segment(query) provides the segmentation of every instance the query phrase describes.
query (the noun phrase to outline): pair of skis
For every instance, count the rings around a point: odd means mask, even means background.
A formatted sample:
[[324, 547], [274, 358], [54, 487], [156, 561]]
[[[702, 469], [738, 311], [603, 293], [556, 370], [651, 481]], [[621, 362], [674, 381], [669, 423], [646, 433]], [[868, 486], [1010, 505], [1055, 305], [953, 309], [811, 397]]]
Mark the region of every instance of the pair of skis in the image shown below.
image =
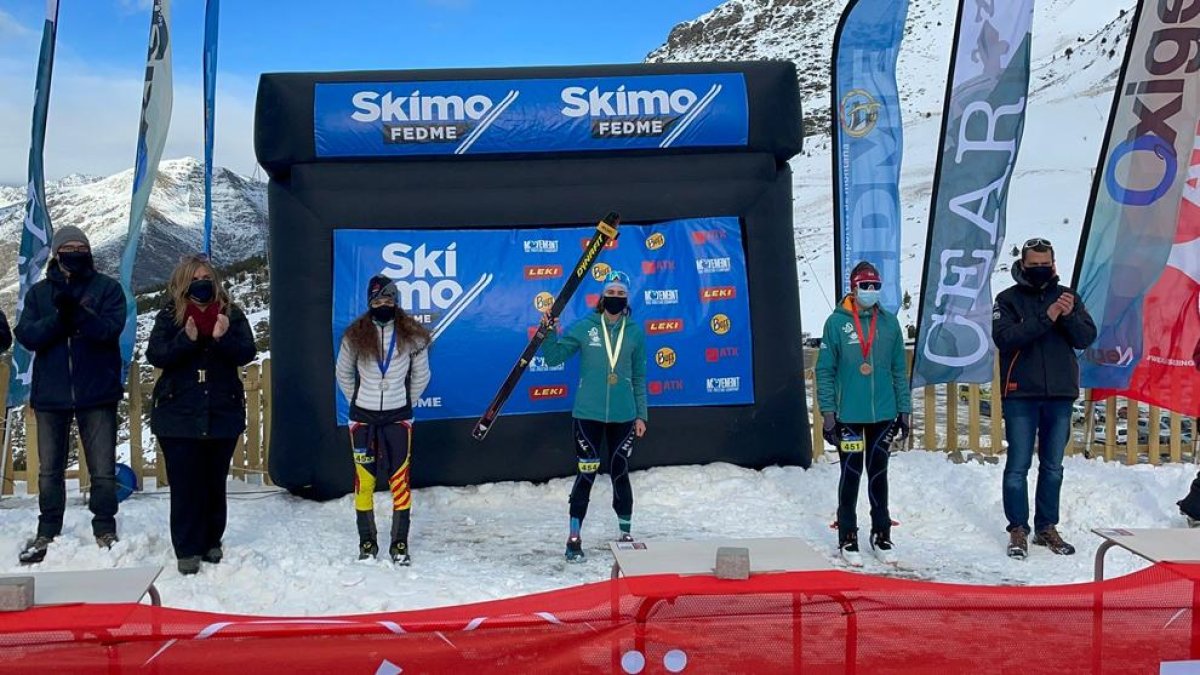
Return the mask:
[[[598, 224], [581, 257], [553, 302], [547, 314], [548, 319], [557, 319], [584, 279], [590, 272], [592, 266], [606, 245], [617, 238], [620, 216], [615, 212], [609, 212]], [[482, 441], [491, 429], [501, 410], [551, 329], [542, 321], [482, 416], [475, 425], [472, 435], [476, 440]]]

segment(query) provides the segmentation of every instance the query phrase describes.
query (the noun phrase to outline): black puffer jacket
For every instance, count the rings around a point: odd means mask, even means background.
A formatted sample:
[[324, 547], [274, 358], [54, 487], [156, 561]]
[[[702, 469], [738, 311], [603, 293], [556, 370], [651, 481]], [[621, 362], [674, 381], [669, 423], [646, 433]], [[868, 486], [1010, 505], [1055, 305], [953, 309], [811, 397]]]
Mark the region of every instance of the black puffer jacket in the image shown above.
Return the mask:
[[1049, 307], [1065, 292], [1074, 292], [1060, 285], [1056, 279], [1041, 289], [1034, 288], [1024, 276], [1020, 264], [1014, 264], [1012, 274], [1017, 284], [997, 295], [993, 317], [993, 337], [1000, 354], [1000, 370], [1004, 398], [1047, 398], [1076, 399], [1079, 394], [1079, 370], [1076, 351], [1087, 348], [1097, 338], [1097, 328], [1077, 294], [1072, 313], [1052, 322], [1047, 313]]
[[0, 353], [6, 351], [12, 344], [12, 336], [7, 319], [3, 312], [0, 310]]
[[146, 351], [147, 361], [163, 370], [154, 390], [151, 417], [151, 429], [156, 436], [170, 438], [235, 438], [244, 430], [246, 424], [244, 388], [238, 370], [256, 357], [256, 349], [250, 325], [243, 312], [234, 305], [227, 309], [230, 323], [227, 333], [219, 339], [201, 337], [194, 342], [188, 338], [184, 328], [175, 322], [174, 303], [169, 303], [157, 315]]
[[[123, 398], [122, 367], [119, 339], [124, 326], [126, 306], [123, 290], [116, 280], [96, 272], [72, 276], [69, 281], [55, 260], [49, 263], [46, 278], [29, 288], [16, 330], [16, 339], [35, 356], [32, 375], [31, 404], [35, 410], [67, 410], [113, 404]], [[62, 317], [53, 300], [60, 292], [76, 298], [79, 306], [66, 318]]]

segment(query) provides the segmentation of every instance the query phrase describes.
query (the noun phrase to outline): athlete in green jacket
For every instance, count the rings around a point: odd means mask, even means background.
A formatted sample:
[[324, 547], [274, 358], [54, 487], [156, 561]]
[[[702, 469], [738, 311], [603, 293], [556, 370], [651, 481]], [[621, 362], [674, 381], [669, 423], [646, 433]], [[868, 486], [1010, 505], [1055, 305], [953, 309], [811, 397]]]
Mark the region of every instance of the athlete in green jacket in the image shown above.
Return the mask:
[[[631, 319], [628, 304], [628, 278], [624, 273], [616, 272], [609, 275], [595, 313], [576, 322], [560, 337], [551, 329], [542, 347], [542, 354], [549, 366], [560, 365], [576, 353], [580, 352], [580, 378], [573, 411], [573, 423], [577, 460], [577, 474], [570, 497], [570, 531], [566, 549], [566, 559], [574, 563], [584, 561], [580, 531], [589, 504], [590, 492], [601, 463], [601, 446], [606, 443], [614, 494], [613, 505], [618, 517], [621, 541], [633, 541], [630, 533], [633, 499], [629, 473], [629, 458], [633, 451], [634, 439], [644, 434], [648, 417], [647, 404], [645, 337], [639, 325]], [[543, 318], [552, 329], [557, 321]]]
[[908, 438], [911, 397], [903, 337], [897, 317], [878, 305], [881, 282], [878, 272], [870, 263], [862, 262], [855, 267], [851, 276], [852, 292], [826, 321], [816, 368], [816, 375], [824, 438], [838, 449], [841, 469], [838, 499], [839, 548], [845, 560], [854, 567], [863, 565], [858, 545], [856, 506], [859, 484], [865, 467], [867, 474], [872, 526], [871, 545], [877, 557], [886, 563], [895, 563], [890, 533], [891, 520], [888, 508], [887, 467], [892, 440]]

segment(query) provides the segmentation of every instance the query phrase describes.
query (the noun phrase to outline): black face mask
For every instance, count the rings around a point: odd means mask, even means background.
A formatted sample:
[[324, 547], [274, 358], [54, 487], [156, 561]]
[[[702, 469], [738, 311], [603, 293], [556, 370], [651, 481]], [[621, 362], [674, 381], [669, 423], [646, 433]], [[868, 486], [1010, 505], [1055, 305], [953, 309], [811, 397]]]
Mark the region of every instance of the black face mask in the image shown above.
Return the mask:
[[1033, 287], [1040, 289], [1044, 287], [1057, 277], [1053, 267], [1023, 267], [1023, 272], [1026, 279]]
[[389, 322], [394, 319], [396, 312], [396, 307], [384, 305], [382, 306], [370, 308], [370, 316], [376, 321], [383, 323]]
[[604, 296], [602, 299], [602, 309], [608, 313], [615, 315], [620, 314], [626, 309], [628, 302], [627, 298], [614, 296]]
[[62, 252], [58, 254], [58, 261], [63, 270], [70, 274], [80, 274], [90, 271], [93, 267], [94, 263], [91, 251], [74, 251], [72, 252]]
[[187, 293], [188, 297], [200, 304], [206, 304], [212, 302], [216, 294], [214, 284], [212, 280], [203, 279], [191, 281]]

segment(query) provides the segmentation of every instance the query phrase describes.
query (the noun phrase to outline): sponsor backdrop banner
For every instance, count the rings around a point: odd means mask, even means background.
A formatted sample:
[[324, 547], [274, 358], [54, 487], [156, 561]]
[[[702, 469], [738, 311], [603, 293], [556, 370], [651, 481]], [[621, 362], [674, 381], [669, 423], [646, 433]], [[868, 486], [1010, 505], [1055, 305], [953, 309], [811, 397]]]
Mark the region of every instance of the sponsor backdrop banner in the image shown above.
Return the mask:
[[[1084, 387], [1111, 390], [1133, 390], [1137, 399], [1152, 401], [1167, 399], [1174, 410], [1195, 410], [1200, 406], [1186, 377], [1194, 375], [1190, 362], [1194, 340], [1183, 327], [1196, 315], [1195, 279], [1200, 278], [1200, 257], [1191, 238], [1190, 211], [1180, 209], [1195, 196], [1197, 174], [1191, 160], [1200, 112], [1200, 61], [1194, 55], [1200, 30], [1200, 5], [1160, 2], [1139, 2], [1098, 168], [1075, 275], [1076, 287], [1098, 327], [1098, 339], [1081, 361], [1081, 380]], [[1135, 370], [1145, 357], [1157, 364], [1134, 381]], [[1139, 393], [1151, 385], [1145, 375], [1152, 374], [1159, 389], [1152, 399]]]
[[315, 146], [318, 157], [445, 155], [648, 149], [707, 146], [744, 146], [748, 141], [748, 105], [744, 76], [739, 73], [724, 74], [511, 80], [323, 83], [315, 84]]
[[[418, 405], [417, 419], [474, 418], [481, 414], [534, 330], [543, 309], [550, 307], [568, 272], [578, 261], [593, 227], [484, 230], [338, 230], [334, 232], [333, 333], [336, 348], [347, 325], [366, 309], [365, 290], [369, 277], [381, 273], [396, 279], [402, 306], [432, 331], [436, 340], [431, 352], [432, 382]], [[617, 241], [601, 254], [591, 273], [562, 314], [562, 326], [569, 326], [590, 311], [602, 290], [604, 276], [614, 269], [631, 277], [630, 302], [633, 317], [647, 334], [647, 381], [650, 406], [753, 404], [752, 354], [746, 272], [740, 225], [736, 216], [669, 221], [651, 225], [622, 224]], [[578, 382], [577, 359], [552, 368], [537, 357], [505, 408], [505, 415], [570, 411]], [[348, 403], [336, 392], [339, 424], [347, 424]]]
[[1028, 88], [1033, 0], [1020, 0], [984, 5], [968, 0], [961, 0], [944, 118], [939, 163], [936, 172], [921, 294], [917, 341], [911, 386], [951, 382], [982, 383], [993, 381], [994, 348], [991, 336], [992, 314], [991, 275], [1004, 240], [1008, 189], [1022, 139]]
[[835, 237], [838, 249], [836, 263], [838, 300], [850, 291], [849, 276], [855, 264], [863, 259], [877, 266], [883, 278], [882, 305], [894, 314], [899, 310], [902, 296], [900, 267], [901, 229], [899, 182], [902, 153], [902, 124], [895, 69], [908, 11], [908, 0], [853, 0], [844, 11], [835, 41], [833, 95], [838, 117], [834, 125]]

